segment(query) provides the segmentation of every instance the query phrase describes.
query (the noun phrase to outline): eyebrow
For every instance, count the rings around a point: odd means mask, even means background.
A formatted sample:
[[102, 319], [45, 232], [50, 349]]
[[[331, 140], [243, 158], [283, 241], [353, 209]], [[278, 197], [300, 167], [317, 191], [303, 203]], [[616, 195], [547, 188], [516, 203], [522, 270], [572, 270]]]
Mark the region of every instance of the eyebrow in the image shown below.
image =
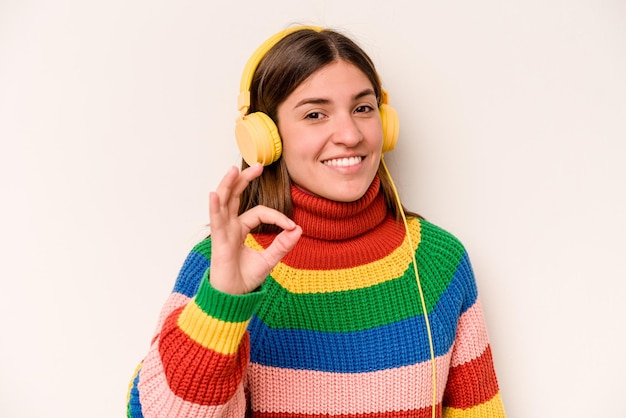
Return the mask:
[[[330, 104], [331, 100], [324, 98], [320, 98], [312, 97], [303, 99], [297, 103], [294, 107], [294, 110], [304, 105], [311, 104]], [[368, 88], [356, 94], [353, 98], [353, 100], [358, 100], [366, 96], [372, 95], [376, 96], [374, 90], [370, 88]]]

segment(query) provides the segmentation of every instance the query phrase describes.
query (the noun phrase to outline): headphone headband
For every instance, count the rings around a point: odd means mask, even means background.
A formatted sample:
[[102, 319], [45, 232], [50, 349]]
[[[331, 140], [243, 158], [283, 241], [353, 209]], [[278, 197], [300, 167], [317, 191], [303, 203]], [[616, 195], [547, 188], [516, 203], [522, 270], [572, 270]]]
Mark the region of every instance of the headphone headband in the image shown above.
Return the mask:
[[286, 36], [292, 33], [302, 30], [311, 30], [319, 32], [325, 29], [317, 26], [297, 26], [295, 27], [289, 28], [273, 35], [264, 42], [256, 49], [248, 60], [243, 71], [240, 83], [240, 93], [238, 99], [238, 109], [241, 113], [242, 116], [246, 114], [250, 106], [250, 89], [254, 74], [260, 62], [270, 49]]

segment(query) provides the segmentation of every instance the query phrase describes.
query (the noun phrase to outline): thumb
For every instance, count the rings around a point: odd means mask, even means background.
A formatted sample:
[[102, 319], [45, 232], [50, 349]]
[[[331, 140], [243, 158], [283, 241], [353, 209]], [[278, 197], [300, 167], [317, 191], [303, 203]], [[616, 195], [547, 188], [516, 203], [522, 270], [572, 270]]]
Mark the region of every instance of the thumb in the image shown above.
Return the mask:
[[270, 246], [263, 251], [264, 258], [271, 267], [272, 268], [290, 251], [291, 251], [298, 241], [302, 234], [302, 230], [300, 226], [295, 226], [293, 229], [285, 230], [278, 234]]

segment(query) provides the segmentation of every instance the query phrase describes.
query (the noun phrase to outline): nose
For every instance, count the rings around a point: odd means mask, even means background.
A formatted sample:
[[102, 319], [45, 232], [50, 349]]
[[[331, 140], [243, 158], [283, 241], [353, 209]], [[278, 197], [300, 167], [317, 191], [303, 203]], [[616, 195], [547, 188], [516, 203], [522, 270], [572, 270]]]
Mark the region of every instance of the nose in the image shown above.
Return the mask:
[[334, 143], [342, 144], [348, 147], [353, 147], [360, 143], [364, 138], [357, 122], [351, 113], [338, 116], [336, 119], [334, 128], [333, 139]]

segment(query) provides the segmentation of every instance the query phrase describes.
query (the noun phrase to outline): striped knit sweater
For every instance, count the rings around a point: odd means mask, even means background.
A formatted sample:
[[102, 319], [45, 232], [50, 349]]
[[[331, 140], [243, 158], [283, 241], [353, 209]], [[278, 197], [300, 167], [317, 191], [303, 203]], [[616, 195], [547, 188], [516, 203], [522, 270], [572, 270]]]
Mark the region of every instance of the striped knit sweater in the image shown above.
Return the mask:
[[[174, 289], [164, 306], [150, 351], [136, 371], [129, 390], [127, 409], [129, 417], [222, 417], [297, 418], [314, 417], [395, 418], [431, 416], [432, 386], [429, 344], [410, 251], [415, 251], [434, 341], [437, 376], [437, 417], [505, 417], [493, 365], [490, 347], [469, 259], [461, 243], [448, 233], [424, 220], [408, 220], [414, 248], [410, 249], [404, 226], [388, 215], [377, 177], [364, 197], [352, 203], [332, 202], [292, 188], [295, 221], [304, 231], [296, 247], [273, 269], [262, 288], [252, 294], [237, 296], [220, 293], [209, 284], [211, 244], [210, 238], [195, 246], [184, 263]], [[249, 234], [245, 245], [258, 249], [268, 246], [274, 235]]]

